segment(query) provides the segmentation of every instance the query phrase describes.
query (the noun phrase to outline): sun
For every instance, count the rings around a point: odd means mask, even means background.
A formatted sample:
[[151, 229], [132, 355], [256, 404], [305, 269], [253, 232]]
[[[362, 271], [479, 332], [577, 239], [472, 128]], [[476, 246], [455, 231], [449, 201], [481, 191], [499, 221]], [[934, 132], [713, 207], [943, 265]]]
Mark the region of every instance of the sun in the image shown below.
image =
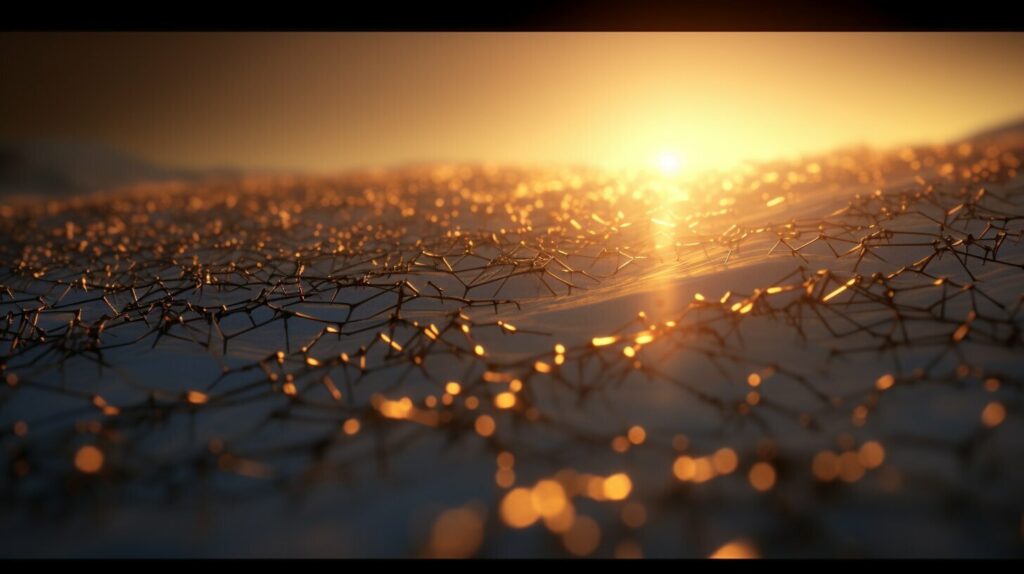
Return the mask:
[[656, 158], [656, 163], [658, 167], [664, 174], [671, 175], [677, 173], [682, 166], [682, 159], [679, 153], [667, 150], [659, 153]]

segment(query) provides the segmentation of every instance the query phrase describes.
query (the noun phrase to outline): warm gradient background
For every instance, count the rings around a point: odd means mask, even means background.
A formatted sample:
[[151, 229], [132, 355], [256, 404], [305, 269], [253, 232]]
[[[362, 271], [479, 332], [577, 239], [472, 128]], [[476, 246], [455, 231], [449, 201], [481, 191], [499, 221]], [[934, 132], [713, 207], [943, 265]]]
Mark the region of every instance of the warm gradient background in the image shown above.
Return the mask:
[[689, 167], [724, 167], [739, 160], [775, 158], [859, 143], [883, 146], [943, 140], [1024, 116], [1024, 33], [319, 33], [0, 33], [0, 139], [61, 138], [103, 142], [155, 162], [190, 167], [229, 165], [243, 168], [325, 170], [429, 160], [485, 160], [523, 162], [576, 162], [645, 166], [662, 152], [678, 153]]

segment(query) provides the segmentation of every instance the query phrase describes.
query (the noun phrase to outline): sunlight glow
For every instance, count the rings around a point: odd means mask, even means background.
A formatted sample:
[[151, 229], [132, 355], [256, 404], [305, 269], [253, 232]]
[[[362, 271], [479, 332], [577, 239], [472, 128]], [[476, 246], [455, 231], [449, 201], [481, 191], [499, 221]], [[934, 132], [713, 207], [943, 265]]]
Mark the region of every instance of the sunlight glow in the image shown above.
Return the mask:
[[656, 158], [657, 165], [661, 172], [668, 175], [676, 174], [682, 166], [683, 162], [680, 154], [672, 151], [661, 151]]

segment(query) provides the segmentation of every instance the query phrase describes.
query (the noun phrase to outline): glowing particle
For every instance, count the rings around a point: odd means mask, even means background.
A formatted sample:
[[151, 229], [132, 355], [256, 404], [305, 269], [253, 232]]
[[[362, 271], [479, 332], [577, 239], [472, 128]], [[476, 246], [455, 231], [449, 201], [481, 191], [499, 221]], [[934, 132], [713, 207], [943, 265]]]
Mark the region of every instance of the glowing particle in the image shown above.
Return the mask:
[[742, 540], [734, 540], [723, 545], [709, 556], [713, 559], [754, 559], [759, 557], [758, 551], [753, 545], [746, 541]]
[[413, 405], [412, 400], [408, 397], [404, 397], [399, 400], [391, 400], [380, 398], [375, 404], [383, 417], [394, 419], [405, 419], [409, 417], [413, 410]]
[[481, 415], [475, 420], [474, 427], [476, 432], [483, 437], [489, 437], [496, 431], [496, 422], [490, 415]]
[[838, 478], [840, 471], [840, 465], [839, 458], [833, 451], [822, 451], [815, 455], [812, 461], [812, 472], [817, 479], [827, 483], [833, 481]]
[[74, 457], [74, 466], [81, 472], [88, 474], [95, 474], [101, 469], [104, 463], [104, 454], [100, 449], [92, 445], [85, 445], [78, 449]]
[[188, 403], [195, 405], [199, 405], [207, 403], [209, 399], [207, 394], [195, 390], [191, 390], [187, 392], [186, 398]]
[[644, 345], [649, 343], [654, 340], [654, 336], [649, 333], [643, 333], [635, 337], [635, 343], [638, 345]]
[[885, 457], [885, 453], [884, 449], [880, 443], [876, 441], [868, 441], [862, 445], [858, 452], [858, 458], [861, 465], [868, 469], [873, 469], [879, 467], [884, 461]]
[[351, 436], [357, 434], [361, 428], [361, 424], [358, 419], [354, 418], [349, 418], [343, 423], [342, 428], [344, 433]]
[[645, 524], [647, 520], [647, 512], [645, 507], [642, 503], [636, 502], [629, 502], [623, 508], [621, 514], [621, 518], [624, 524], [629, 527], [634, 529], [639, 528]]
[[643, 443], [646, 439], [646, 432], [642, 427], [638, 425], [634, 425], [628, 430], [627, 435], [629, 442], [635, 445], [639, 445]]
[[575, 522], [576, 518], [576, 513], [574, 505], [570, 502], [567, 502], [561, 511], [556, 514], [549, 516], [542, 516], [545, 526], [552, 532], [559, 534], [563, 534], [569, 531]]
[[478, 511], [471, 508], [459, 508], [452, 510], [448, 510], [442, 513], [435, 522], [431, 530], [430, 547], [433, 556], [439, 558], [465, 558], [473, 555], [480, 546], [483, 540], [483, 520]]
[[641, 545], [633, 540], [624, 540], [615, 546], [614, 555], [615, 559], [639, 559], [643, 558], [643, 553]]
[[545, 479], [538, 482], [531, 490], [531, 503], [536, 513], [542, 517], [552, 517], [562, 512], [568, 503], [566, 492], [562, 484], [557, 481], [549, 479]]
[[681, 481], [691, 481], [696, 475], [696, 465], [695, 461], [692, 457], [683, 455], [677, 458], [673, 465], [673, 474]]
[[700, 457], [694, 460], [695, 468], [695, 472], [692, 480], [696, 483], [703, 483], [712, 480], [716, 475], [713, 464], [708, 457]]
[[594, 475], [584, 475], [582, 478], [583, 482], [583, 486], [582, 490], [586, 493], [586, 495], [594, 500], [601, 501], [605, 501], [604, 486], [604, 478]]
[[853, 452], [844, 452], [839, 457], [839, 477], [842, 481], [851, 483], [860, 480], [864, 475], [865, 471], [864, 467], [861, 463], [857, 453]]
[[570, 529], [562, 537], [563, 543], [568, 551], [573, 554], [579, 556], [585, 556], [591, 554], [599, 545], [601, 532], [599, 526], [595, 520], [586, 516], [578, 516]]
[[293, 397], [297, 395], [297, 389], [296, 385], [292, 382], [285, 382], [281, 390], [287, 395]]
[[732, 448], [724, 447], [716, 451], [712, 456], [712, 464], [716, 473], [721, 474], [729, 474], [735, 471], [738, 465], [738, 457], [736, 453]]
[[495, 396], [494, 401], [495, 407], [501, 409], [509, 409], [515, 406], [517, 399], [515, 394], [511, 392], [502, 392]]
[[313, 357], [307, 357], [306, 360], [307, 365], [314, 367], [315, 367], [320, 365], [320, 361]]
[[748, 478], [751, 485], [754, 489], [761, 492], [765, 492], [771, 489], [774, 485], [776, 481], [776, 471], [769, 463], [763, 462], [758, 462], [752, 466], [748, 474]]
[[620, 453], [624, 453], [628, 451], [630, 447], [630, 442], [626, 437], [622, 436], [617, 436], [613, 438], [611, 445], [614, 451]]
[[993, 428], [1001, 424], [1006, 419], [1006, 409], [1001, 403], [993, 401], [987, 404], [982, 411], [981, 416], [982, 423], [989, 428]]
[[450, 394], [454, 396], [458, 395], [461, 391], [461, 386], [458, 382], [452, 381], [448, 381], [445, 386], [445, 391]]
[[766, 207], [774, 207], [781, 204], [786, 201], [785, 196], [778, 196], [771, 199], [766, 202]]
[[556, 354], [565, 354], [566, 352], [566, 347], [560, 343], [554, 345], [554, 350]]
[[634, 358], [636, 355], [636, 351], [633, 347], [629, 346], [627, 346], [623, 348], [623, 354], [628, 358]]
[[499, 468], [512, 468], [514, 465], [515, 458], [513, 454], [507, 451], [504, 451], [498, 454], [496, 461]]
[[747, 378], [748, 384], [752, 387], [757, 387], [761, 384], [762, 380], [761, 376], [757, 373], [750, 373]]
[[540, 373], [551, 373], [552, 369], [551, 365], [541, 361], [536, 361], [534, 365], [535, 370]]
[[474, 348], [474, 353], [479, 356], [484, 356], [485, 354], [485, 350], [483, 346], [479, 344], [476, 344]]
[[602, 337], [594, 337], [592, 340], [592, 345], [595, 347], [600, 347], [609, 345], [613, 344], [618, 341], [618, 337], [614, 336], [604, 336]]
[[499, 468], [495, 474], [495, 481], [498, 486], [502, 488], [511, 488], [515, 483], [515, 472], [508, 468]]
[[875, 385], [876, 389], [880, 390], [886, 390], [892, 387], [895, 383], [895, 377], [891, 374], [885, 374], [877, 379]]
[[510, 376], [501, 372], [493, 371], [488, 370], [483, 373], [482, 377], [485, 382], [492, 383], [500, 383], [510, 379]]
[[628, 497], [632, 490], [633, 486], [630, 477], [624, 473], [616, 473], [606, 478], [603, 483], [603, 492], [605, 497], [609, 500], [622, 500]]

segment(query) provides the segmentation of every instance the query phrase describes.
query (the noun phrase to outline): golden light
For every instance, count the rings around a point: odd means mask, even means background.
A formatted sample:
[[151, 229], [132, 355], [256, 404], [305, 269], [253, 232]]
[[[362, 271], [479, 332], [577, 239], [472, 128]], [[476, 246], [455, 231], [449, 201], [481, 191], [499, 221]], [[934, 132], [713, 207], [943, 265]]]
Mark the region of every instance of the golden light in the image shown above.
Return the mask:
[[738, 457], [736, 453], [732, 448], [724, 447], [714, 453], [712, 457], [712, 464], [717, 474], [729, 474], [735, 471], [738, 465]]
[[744, 540], [735, 540], [724, 545], [715, 551], [710, 557], [713, 559], [749, 559], [758, 558], [759, 554], [756, 548], [750, 543]]
[[647, 511], [643, 504], [636, 502], [632, 502], [625, 505], [621, 513], [621, 518], [624, 524], [631, 528], [640, 528], [647, 520]]
[[587, 516], [579, 516], [572, 526], [563, 536], [563, 542], [567, 550], [571, 553], [577, 556], [584, 556], [589, 554], [596, 550], [600, 542], [601, 533], [600, 528], [595, 520]]
[[627, 437], [630, 443], [634, 445], [639, 445], [643, 443], [646, 439], [646, 432], [643, 427], [638, 425], [634, 425], [629, 429], [627, 433]]
[[993, 401], [987, 404], [982, 411], [981, 418], [984, 425], [989, 428], [993, 428], [1000, 425], [1006, 419], [1006, 409], [1001, 403]]
[[481, 436], [486, 438], [492, 435], [496, 429], [496, 423], [493, 418], [488, 415], [481, 415], [475, 420], [474, 427], [476, 432]]
[[883, 446], [877, 441], [868, 441], [862, 445], [858, 452], [858, 458], [861, 465], [868, 469], [876, 468], [884, 462], [885, 456], [885, 451]]
[[515, 394], [511, 392], [502, 392], [495, 396], [494, 401], [495, 406], [500, 409], [509, 409], [515, 406], [517, 400]]
[[617, 559], [638, 559], [643, 558], [643, 553], [642, 548], [635, 540], [625, 540], [616, 545], [614, 557]]
[[682, 156], [676, 152], [668, 150], [666, 150], [659, 153], [656, 159], [656, 162], [659, 170], [666, 175], [673, 175], [679, 172], [683, 164]]
[[[752, 466], [749, 472], [748, 477], [750, 483], [754, 489], [760, 492], [765, 492], [771, 489], [774, 485], [776, 481], [776, 471], [769, 463], [763, 462], [758, 462]], [[853, 458], [856, 459], [856, 454]]]
[[860, 480], [865, 475], [865, 469], [861, 462], [857, 452], [845, 452], [839, 456], [839, 477], [842, 481], [850, 483]]
[[513, 528], [524, 528], [528, 527], [540, 519], [540, 514], [534, 510], [531, 491], [526, 488], [519, 487], [509, 491], [503, 499], [500, 505], [500, 513], [503, 520], [507, 525]]
[[680, 456], [675, 461], [673, 465], [673, 473], [680, 481], [690, 481], [696, 474], [696, 467], [695, 460], [689, 456]]
[[452, 510], [447, 510], [438, 517], [431, 531], [430, 549], [432, 557], [443, 558], [465, 558], [473, 555], [480, 546], [483, 540], [483, 518], [477, 510], [470, 508], [460, 508]]
[[603, 483], [603, 489], [605, 498], [612, 500], [622, 500], [628, 497], [633, 487], [632, 482], [628, 475], [624, 473], [616, 473], [606, 478]]
[[88, 474], [92, 474], [96, 473], [102, 468], [105, 458], [103, 452], [97, 447], [91, 445], [87, 445], [80, 448], [76, 453], [74, 459], [74, 466], [81, 472]]
[[562, 534], [568, 532], [575, 522], [576, 516], [575, 508], [570, 501], [568, 502], [559, 513], [549, 516], [544, 514], [542, 517], [545, 524], [549, 530], [555, 533]]
[[348, 418], [343, 424], [343, 432], [348, 435], [354, 435], [358, 433], [361, 427], [361, 423], [357, 419], [353, 418]]
[[840, 473], [840, 464], [838, 455], [831, 451], [821, 451], [813, 458], [812, 465], [812, 472], [817, 479], [826, 482], [831, 482], [838, 478]]
[[190, 390], [187, 394], [186, 398], [188, 403], [195, 405], [205, 404], [208, 400], [208, 395], [200, 391]]
[[560, 514], [568, 503], [568, 499], [563, 486], [555, 480], [546, 479], [538, 482], [531, 491], [531, 501], [534, 511], [542, 517], [552, 517]]

